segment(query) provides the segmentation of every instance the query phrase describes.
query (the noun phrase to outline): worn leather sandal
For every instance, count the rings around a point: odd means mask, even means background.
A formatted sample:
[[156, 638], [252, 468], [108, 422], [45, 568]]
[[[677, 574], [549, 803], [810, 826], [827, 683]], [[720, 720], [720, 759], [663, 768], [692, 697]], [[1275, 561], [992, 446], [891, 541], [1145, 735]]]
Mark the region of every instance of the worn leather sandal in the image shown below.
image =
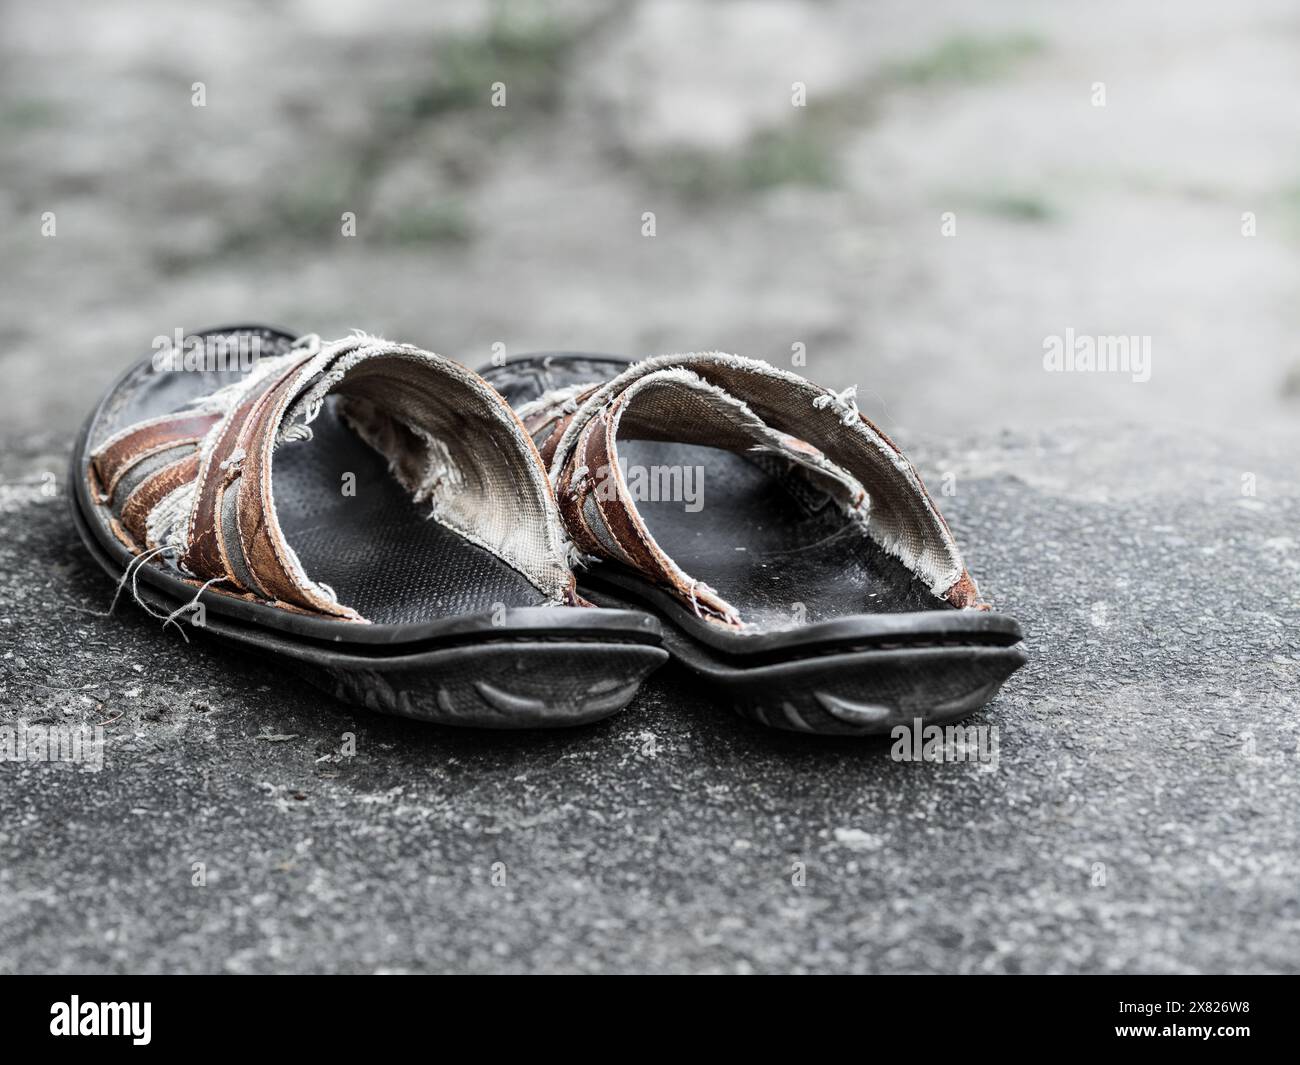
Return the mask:
[[482, 372], [514, 404], [550, 469], [570, 535], [589, 560], [579, 584], [583, 594], [604, 605], [650, 607], [666, 620], [665, 643], [680, 662], [722, 687], [737, 711], [766, 725], [804, 732], [843, 734], [885, 733], [900, 724], [940, 723], [962, 717], [985, 705], [1025, 659], [1018, 622], [983, 605], [953, 538], [912, 464], [846, 397], [762, 362], [716, 353], [656, 357], [633, 365], [615, 357], [558, 353], [524, 357]]
[[72, 457], [73, 515], [83, 539], [99, 563], [153, 615], [285, 663], [341, 699], [376, 710], [446, 724], [505, 728], [574, 725], [605, 717], [627, 705], [644, 677], [666, 659], [656, 620], [640, 611], [596, 610], [577, 596], [562, 522], [537, 450], [506, 403], [473, 372], [439, 355], [361, 335], [326, 344], [251, 325], [197, 334], [193, 351], [168, 349], [132, 365], [104, 396], [82, 430]]

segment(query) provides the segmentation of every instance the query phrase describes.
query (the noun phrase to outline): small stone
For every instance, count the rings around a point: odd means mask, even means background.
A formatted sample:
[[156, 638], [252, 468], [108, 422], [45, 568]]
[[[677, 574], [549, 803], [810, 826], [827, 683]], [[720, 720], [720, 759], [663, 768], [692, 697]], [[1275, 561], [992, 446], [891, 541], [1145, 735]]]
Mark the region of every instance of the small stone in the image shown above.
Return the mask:
[[835, 828], [833, 833], [836, 843], [851, 850], [860, 851], [872, 851], [881, 849], [884, 845], [884, 840], [880, 837], [855, 828]]

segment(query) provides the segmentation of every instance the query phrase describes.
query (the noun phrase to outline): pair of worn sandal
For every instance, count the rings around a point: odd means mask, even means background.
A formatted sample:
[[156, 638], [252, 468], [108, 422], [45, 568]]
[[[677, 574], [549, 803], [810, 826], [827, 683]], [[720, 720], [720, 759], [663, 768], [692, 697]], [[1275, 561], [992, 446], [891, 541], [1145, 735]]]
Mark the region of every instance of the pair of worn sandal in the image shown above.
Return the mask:
[[773, 727], [813, 733], [874, 734], [904, 723], [957, 719], [984, 705], [1024, 659], [1017, 622], [983, 608], [950, 532], [910, 462], [849, 400], [762, 362], [714, 353], [658, 357], [638, 363], [581, 355], [531, 356], [477, 374], [445, 357], [361, 334], [329, 343], [260, 326], [200, 333], [205, 345], [258, 345], [252, 365], [214, 370], [143, 358], [114, 383], [81, 431], [73, 457], [73, 517], [93, 556], [152, 614], [286, 664], [344, 700], [382, 711], [445, 724], [506, 728], [573, 725], [600, 719], [628, 705], [643, 679], [671, 655], [721, 691], [740, 713]]

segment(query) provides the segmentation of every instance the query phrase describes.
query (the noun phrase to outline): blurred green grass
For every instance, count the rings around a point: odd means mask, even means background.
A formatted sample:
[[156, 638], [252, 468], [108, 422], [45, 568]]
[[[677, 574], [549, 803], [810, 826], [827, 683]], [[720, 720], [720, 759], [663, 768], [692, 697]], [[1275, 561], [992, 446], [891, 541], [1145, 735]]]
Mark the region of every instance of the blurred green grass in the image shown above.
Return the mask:
[[974, 206], [984, 213], [1010, 220], [1031, 223], [1044, 223], [1057, 220], [1061, 213], [1059, 208], [1042, 194], [1023, 191], [994, 191], [974, 197]]
[[[1036, 33], [1020, 32], [984, 37], [961, 32], [914, 56], [889, 63], [835, 92], [810, 97], [805, 107], [793, 108], [790, 120], [760, 130], [738, 149], [678, 148], [643, 162], [650, 180], [692, 200], [759, 192], [786, 185], [832, 188], [839, 180], [838, 148], [849, 133], [869, 121], [890, 94], [915, 85], [957, 85], [991, 81], [1011, 75], [1019, 64], [1046, 51], [1046, 44]], [[1057, 213], [1047, 202], [1029, 195], [1008, 194], [990, 198], [980, 206], [989, 212], [1026, 221], [1047, 221]]]
[[497, 7], [483, 32], [455, 35], [433, 44], [430, 78], [424, 82], [389, 96], [383, 106], [389, 117], [400, 122], [419, 122], [454, 111], [480, 107], [487, 103], [492, 83], [500, 81], [507, 85], [508, 112], [515, 107], [531, 111], [550, 111], [558, 107], [571, 53], [589, 27], [587, 23], [559, 18], [545, 10], [523, 15], [523, 7], [511, 4]]
[[1009, 75], [1021, 62], [1042, 54], [1046, 48], [1045, 40], [1031, 31], [991, 36], [982, 36], [960, 33], [949, 36], [933, 48], [911, 58], [890, 64], [886, 69], [890, 79], [901, 85], [928, 85], [950, 83], [976, 83], [994, 80]]
[[[461, 153], [485, 151], [514, 125], [558, 110], [572, 52], [594, 23], [559, 18], [548, 10], [515, 3], [496, 4], [484, 29], [429, 41], [428, 75], [388, 89], [375, 101], [375, 119], [363, 139], [339, 145], [334, 153], [302, 168], [301, 173], [274, 190], [265, 209], [229, 235], [223, 251], [234, 254], [271, 241], [312, 242], [334, 238], [343, 212], [356, 212], [358, 240], [395, 245], [462, 243], [473, 238], [473, 224], [460, 198], [453, 194], [408, 194], [408, 200], [387, 205], [377, 216], [373, 206], [376, 186], [391, 165], [408, 154], [415, 139], [427, 131], [438, 137], [459, 114], [490, 111], [497, 119], [467, 142], [462, 137], [459, 150], [429, 164], [443, 180], [430, 180], [431, 189], [471, 179], [476, 167]], [[506, 84], [506, 108], [489, 108], [493, 83]]]

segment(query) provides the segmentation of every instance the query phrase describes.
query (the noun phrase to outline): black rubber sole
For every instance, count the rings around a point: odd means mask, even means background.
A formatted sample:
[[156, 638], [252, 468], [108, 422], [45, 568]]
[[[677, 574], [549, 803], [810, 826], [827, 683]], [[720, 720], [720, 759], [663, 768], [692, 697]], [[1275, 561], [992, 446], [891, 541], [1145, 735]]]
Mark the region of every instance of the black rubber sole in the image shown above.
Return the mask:
[[[1013, 672], [1027, 661], [1020, 626], [1014, 619], [990, 612], [915, 608], [927, 597], [902, 584], [890, 560], [874, 560], [868, 576], [880, 580], [882, 613], [838, 613], [835, 603], [803, 624], [738, 635], [704, 622], [663, 591], [616, 565], [599, 563], [580, 573], [580, 591], [590, 600], [608, 608], [650, 610], [664, 623], [664, 644], [675, 660], [710, 686], [743, 717], [771, 727], [800, 732], [845, 735], [886, 735], [899, 725], [940, 724], [965, 717], [987, 704]], [[556, 353], [525, 356], [479, 372], [516, 406], [529, 402], [548, 389], [609, 379], [629, 361], [604, 355]], [[676, 445], [637, 441], [643, 462], [684, 460]], [[759, 494], [754, 512], [728, 518], [737, 527], [751, 528], [762, 522], [767, 499]], [[822, 558], [818, 575], [832, 583], [842, 575]], [[706, 448], [687, 460], [718, 464], [723, 459]], [[781, 574], [792, 587], [808, 588], [808, 584]], [[724, 480], [736, 473], [711, 467]], [[768, 597], [773, 609], [782, 605], [779, 597]]]
[[1006, 679], [1028, 660], [1017, 628], [1012, 630], [998, 614], [982, 616], [995, 624], [991, 632], [936, 631], [929, 614], [888, 615], [889, 626], [876, 626], [872, 616], [849, 619], [840, 638], [818, 638], [814, 631], [799, 633], [803, 641], [770, 641], [766, 652], [722, 653], [679, 625], [685, 618], [650, 588], [641, 589], [645, 601], [608, 582], [596, 573], [582, 582], [583, 594], [601, 606], [618, 609], [659, 607], [664, 625], [664, 645], [676, 661], [708, 684], [741, 716], [767, 726], [794, 731], [841, 735], [886, 735], [899, 725], [941, 724], [965, 717], [989, 703]]
[[[574, 726], [605, 718], [629, 705], [644, 678], [667, 660], [658, 621], [642, 611], [532, 606], [476, 611], [412, 623], [361, 625], [295, 614], [197, 587], [161, 568], [147, 564], [133, 569], [127, 592], [163, 617], [194, 602], [203, 604], [203, 625], [196, 624], [189, 609], [175, 619], [187, 636], [197, 633], [284, 665], [309, 682], [348, 703], [377, 711], [446, 725], [504, 729]], [[121, 384], [151, 361], [146, 358], [128, 369], [115, 383], [81, 429], [70, 461], [71, 511], [76, 528], [95, 561], [118, 582], [137, 557], [113, 536], [91, 500], [86, 476], [87, 454], [95, 424]], [[252, 329], [282, 338], [289, 334], [260, 327], [230, 327], [212, 333]]]

